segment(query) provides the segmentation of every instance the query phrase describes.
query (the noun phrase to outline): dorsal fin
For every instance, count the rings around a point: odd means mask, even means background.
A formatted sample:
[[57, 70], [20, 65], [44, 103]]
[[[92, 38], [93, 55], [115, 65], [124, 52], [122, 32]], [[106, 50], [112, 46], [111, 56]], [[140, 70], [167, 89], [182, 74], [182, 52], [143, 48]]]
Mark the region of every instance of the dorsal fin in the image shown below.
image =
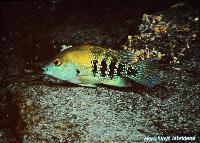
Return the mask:
[[61, 52], [72, 47], [72, 45], [61, 45], [61, 49], [60, 52]]

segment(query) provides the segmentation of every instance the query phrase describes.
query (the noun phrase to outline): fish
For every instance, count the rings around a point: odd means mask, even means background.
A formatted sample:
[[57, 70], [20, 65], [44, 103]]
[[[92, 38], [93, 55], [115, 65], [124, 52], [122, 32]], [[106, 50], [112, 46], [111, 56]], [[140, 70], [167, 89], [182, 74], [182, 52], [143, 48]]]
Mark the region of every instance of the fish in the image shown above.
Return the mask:
[[135, 62], [135, 52], [126, 50], [115, 50], [110, 48], [93, 45], [75, 45], [64, 50], [53, 58], [48, 64], [43, 67], [43, 73], [47, 75], [52, 76], [58, 79], [63, 80], [75, 84], [86, 87], [95, 87], [100, 84], [119, 87], [130, 87], [134, 85], [131, 83], [137, 83], [144, 86], [149, 87], [153, 87], [158, 84], [158, 74], [157, 61], [158, 61], [156, 57], [148, 58]]

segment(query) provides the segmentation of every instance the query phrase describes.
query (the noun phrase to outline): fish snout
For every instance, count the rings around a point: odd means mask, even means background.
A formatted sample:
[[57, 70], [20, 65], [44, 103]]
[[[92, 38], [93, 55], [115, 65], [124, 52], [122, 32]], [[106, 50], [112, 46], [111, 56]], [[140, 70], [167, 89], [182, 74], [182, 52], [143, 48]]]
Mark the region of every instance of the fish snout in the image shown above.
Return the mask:
[[41, 68], [42, 73], [46, 74], [48, 70], [48, 67], [45, 67]]

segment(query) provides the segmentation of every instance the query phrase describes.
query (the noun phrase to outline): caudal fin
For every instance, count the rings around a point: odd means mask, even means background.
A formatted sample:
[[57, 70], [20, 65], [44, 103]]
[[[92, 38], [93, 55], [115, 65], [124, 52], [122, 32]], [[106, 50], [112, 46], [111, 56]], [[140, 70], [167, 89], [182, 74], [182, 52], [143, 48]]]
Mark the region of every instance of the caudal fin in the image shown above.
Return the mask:
[[158, 79], [158, 63], [157, 59], [149, 59], [142, 61], [138, 62], [135, 66], [135, 70], [138, 72], [135, 74], [136, 75], [129, 78], [132, 79], [137, 82], [148, 87], [154, 87], [157, 83], [158, 85], [159, 80]]
[[122, 60], [124, 65], [130, 66], [131, 64], [131, 67], [134, 67], [134, 71], [130, 74], [128, 74], [125, 76], [132, 80], [136, 81], [138, 83], [148, 87], [153, 87], [157, 84], [159, 83], [158, 76], [158, 60], [159, 60], [156, 56], [152, 56], [147, 58], [147, 57], [143, 59], [140, 58], [140, 53], [131, 51], [119, 51], [118, 53]]

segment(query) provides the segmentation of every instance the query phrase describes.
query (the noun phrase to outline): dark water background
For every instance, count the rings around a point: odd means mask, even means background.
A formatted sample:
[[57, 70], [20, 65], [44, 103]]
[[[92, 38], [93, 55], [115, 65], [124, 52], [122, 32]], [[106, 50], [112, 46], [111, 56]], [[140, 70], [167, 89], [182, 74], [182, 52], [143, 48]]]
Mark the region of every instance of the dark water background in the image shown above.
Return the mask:
[[[89, 0], [85, 1], [71, 0], [51, 0], [47, 1], [39, 0], [37, 1], [6, 1], [0, 2], [0, 53], [0, 136], [0, 142], [20, 142], [23, 128], [26, 126], [20, 119], [21, 118], [18, 111], [18, 106], [15, 101], [15, 97], [7, 88], [19, 80], [25, 83], [32, 83], [40, 71], [41, 66], [58, 53], [62, 44], [79, 44], [88, 43], [111, 47], [115, 48], [119, 46], [128, 33], [133, 35], [138, 33], [138, 27], [141, 23], [143, 13], [150, 14], [166, 10], [173, 5], [180, 1], [165, 0], [161, 1], [157, 0], [139, 0], [133, 1], [129, 0], [125, 1], [121, 0], [117, 1], [113, 0]], [[195, 7], [197, 5], [194, 1], [189, 2]], [[38, 81], [42, 83], [44, 81]]]

